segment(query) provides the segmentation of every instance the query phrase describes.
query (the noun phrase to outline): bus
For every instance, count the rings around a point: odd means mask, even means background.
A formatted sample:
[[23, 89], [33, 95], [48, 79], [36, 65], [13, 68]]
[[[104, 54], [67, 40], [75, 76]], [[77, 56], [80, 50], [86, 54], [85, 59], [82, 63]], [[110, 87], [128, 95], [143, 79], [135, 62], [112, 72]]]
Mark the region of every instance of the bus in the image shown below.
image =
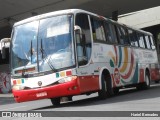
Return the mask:
[[[10, 76], [9, 61], [9, 50], [10, 42], [8, 40], [11, 38], [3, 38], [5, 39], [1, 39], [0, 42], [0, 52], [1, 54], [3, 50], [3, 54], [4, 52], [6, 56], [5, 57], [0, 54], [0, 94], [12, 93], [11, 92], [11, 85]], [[3, 47], [4, 45], [5, 47], [5, 48]]]
[[70, 98], [76, 95], [89, 94], [97, 92], [100, 99], [104, 99], [118, 93], [120, 89], [130, 87], [137, 87], [137, 89], [149, 89], [151, 81], [158, 81], [160, 77], [159, 72], [159, 66], [155, 47], [153, 37], [151, 33], [136, 29], [96, 14], [84, 10], [76, 9], [69, 9], [67, 10], [62, 10], [44, 14], [25, 19], [14, 24], [11, 37], [10, 56], [11, 60], [10, 61], [12, 91], [16, 102], [22, 102], [43, 99], [50, 99], [53, 105], [59, 105], [61, 102], [61, 98], [66, 97]]

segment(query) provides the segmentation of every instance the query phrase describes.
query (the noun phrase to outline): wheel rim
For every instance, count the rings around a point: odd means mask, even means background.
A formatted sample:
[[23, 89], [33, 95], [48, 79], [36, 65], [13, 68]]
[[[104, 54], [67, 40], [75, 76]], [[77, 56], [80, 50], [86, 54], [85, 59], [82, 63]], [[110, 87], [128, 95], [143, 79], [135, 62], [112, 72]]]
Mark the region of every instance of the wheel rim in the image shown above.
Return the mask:
[[105, 76], [102, 76], [103, 85], [104, 87], [104, 91], [107, 92], [107, 88], [106, 83]]
[[104, 81], [104, 86], [105, 88], [104, 87], [105, 92], [107, 92], [106, 81]]
[[146, 77], [146, 84], [148, 87], [150, 83], [148, 75]]

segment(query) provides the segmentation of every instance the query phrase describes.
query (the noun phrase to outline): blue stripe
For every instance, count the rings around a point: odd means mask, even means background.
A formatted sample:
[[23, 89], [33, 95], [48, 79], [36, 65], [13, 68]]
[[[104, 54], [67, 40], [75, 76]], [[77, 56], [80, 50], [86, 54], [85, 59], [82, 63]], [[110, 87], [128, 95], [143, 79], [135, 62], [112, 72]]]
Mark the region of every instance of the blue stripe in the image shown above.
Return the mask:
[[119, 58], [118, 69], [121, 65], [122, 59], [122, 49], [119, 45]]

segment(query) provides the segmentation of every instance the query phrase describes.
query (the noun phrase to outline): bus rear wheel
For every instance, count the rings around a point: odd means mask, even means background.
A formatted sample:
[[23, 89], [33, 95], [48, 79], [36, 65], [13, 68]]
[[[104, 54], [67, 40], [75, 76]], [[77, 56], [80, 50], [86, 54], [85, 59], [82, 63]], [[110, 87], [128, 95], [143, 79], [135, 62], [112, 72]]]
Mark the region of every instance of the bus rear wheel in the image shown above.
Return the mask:
[[119, 88], [113, 88], [113, 92], [115, 96], [116, 95], [119, 93]]
[[54, 105], [52, 106], [56, 106], [60, 105], [60, 97], [56, 98], [52, 98], [50, 99], [52, 104]]
[[149, 72], [146, 72], [145, 77], [145, 82], [143, 83], [138, 84], [137, 89], [139, 90], [143, 90], [151, 88], [150, 87], [150, 77]]
[[144, 89], [149, 89], [150, 87], [150, 77], [149, 72], [146, 72], [145, 77]]
[[160, 80], [156, 80], [155, 83], [159, 83], [160, 81]]

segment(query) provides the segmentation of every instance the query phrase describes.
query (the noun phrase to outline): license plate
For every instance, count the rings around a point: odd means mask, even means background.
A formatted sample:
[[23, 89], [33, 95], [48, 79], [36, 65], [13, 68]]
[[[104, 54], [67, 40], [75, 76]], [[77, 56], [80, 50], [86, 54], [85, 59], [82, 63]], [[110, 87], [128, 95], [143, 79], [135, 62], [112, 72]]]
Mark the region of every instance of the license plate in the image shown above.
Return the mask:
[[37, 92], [36, 97], [42, 97], [47, 96], [47, 92], [40, 92], [42, 93], [38, 93]]

